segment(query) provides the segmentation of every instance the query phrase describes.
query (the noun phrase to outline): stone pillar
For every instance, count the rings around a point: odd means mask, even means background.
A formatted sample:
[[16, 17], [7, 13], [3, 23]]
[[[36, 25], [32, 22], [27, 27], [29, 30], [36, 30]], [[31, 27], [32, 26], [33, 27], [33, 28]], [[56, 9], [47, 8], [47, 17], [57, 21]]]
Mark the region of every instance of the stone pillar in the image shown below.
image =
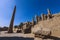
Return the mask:
[[41, 17], [43, 21], [44, 19], [44, 14], [41, 14]]
[[36, 21], [37, 24], [38, 22], [38, 17], [39, 16], [35, 15]]
[[34, 26], [35, 22], [33, 17], [32, 22], [32, 26]]
[[39, 16], [41, 22], [42, 19], [41, 16]]
[[48, 19], [47, 18], [47, 15], [44, 15], [44, 20]]
[[48, 19], [52, 18], [52, 15], [49, 9], [47, 9], [48, 14], [47, 17]]
[[40, 17], [38, 17], [38, 23], [40, 21]]
[[14, 9], [11, 20], [8, 31], [8, 33], [13, 33], [13, 29], [14, 19], [16, 10], [16, 6], [15, 5]]

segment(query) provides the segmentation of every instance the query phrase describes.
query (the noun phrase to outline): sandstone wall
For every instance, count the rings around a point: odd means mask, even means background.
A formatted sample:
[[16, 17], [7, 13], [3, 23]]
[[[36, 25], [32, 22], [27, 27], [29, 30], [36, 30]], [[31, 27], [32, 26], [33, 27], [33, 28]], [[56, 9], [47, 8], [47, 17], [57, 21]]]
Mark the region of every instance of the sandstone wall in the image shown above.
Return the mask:
[[39, 21], [38, 24], [35, 25], [33, 29], [32, 27], [32, 31], [35, 31], [39, 29], [40, 28], [47, 28], [51, 29], [52, 33], [52, 36], [60, 37], [60, 14], [56, 15], [57, 14], [53, 15], [54, 17], [53, 18], [42, 21]]

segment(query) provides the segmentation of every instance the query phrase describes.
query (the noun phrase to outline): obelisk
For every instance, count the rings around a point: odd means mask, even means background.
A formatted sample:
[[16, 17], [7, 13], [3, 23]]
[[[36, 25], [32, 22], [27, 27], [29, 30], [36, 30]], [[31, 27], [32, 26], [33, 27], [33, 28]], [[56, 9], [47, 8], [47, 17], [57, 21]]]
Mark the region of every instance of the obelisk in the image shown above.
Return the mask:
[[10, 23], [8, 30], [8, 33], [13, 33], [13, 27], [15, 15], [16, 10], [16, 6], [15, 5], [14, 10], [12, 16]]

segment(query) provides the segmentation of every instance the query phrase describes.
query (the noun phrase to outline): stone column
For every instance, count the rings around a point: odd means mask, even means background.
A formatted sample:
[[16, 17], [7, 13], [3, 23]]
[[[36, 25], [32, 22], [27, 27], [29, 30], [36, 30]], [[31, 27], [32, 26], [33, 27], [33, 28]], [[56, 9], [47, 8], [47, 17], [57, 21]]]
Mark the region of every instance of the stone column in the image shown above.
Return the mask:
[[41, 22], [42, 19], [41, 16], [39, 16]]
[[40, 17], [38, 15], [38, 23], [40, 21]]
[[47, 9], [48, 14], [47, 17], [48, 19], [52, 18], [52, 15], [49, 9]]
[[11, 20], [8, 31], [8, 33], [13, 33], [13, 27], [15, 15], [16, 10], [16, 6], [15, 5], [14, 9]]
[[36, 21], [37, 24], [38, 22], [38, 17], [39, 16], [35, 15]]
[[44, 14], [41, 14], [41, 17], [43, 21], [44, 19]]
[[44, 20], [48, 19], [47, 18], [46, 14], [45, 16], [44, 14]]
[[34, 26], [35, 22], [33, 17], [32, 22], [32, 26]]
[[47, 19], [47, 15], [43, 14], [41, 16], [42, 20], [46, 20]]

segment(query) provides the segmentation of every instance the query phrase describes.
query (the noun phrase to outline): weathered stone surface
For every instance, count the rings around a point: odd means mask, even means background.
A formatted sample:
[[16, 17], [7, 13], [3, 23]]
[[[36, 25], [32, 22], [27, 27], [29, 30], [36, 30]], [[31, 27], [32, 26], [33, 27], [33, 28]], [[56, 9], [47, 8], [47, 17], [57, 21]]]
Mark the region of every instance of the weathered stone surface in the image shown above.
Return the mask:
[[31, 33], [31, 29], [32, 25], [30, 22], [26, 22], [28, 23], [24, 23], [26, 24], [24, 25], [23, 26], [22, 32], [25, 33]]
[[17, 30], [16, 34], [17, 33], [22, 33], [22, 30]]
[[56, 14], [52, 16], [54, 16], [52, 19], [48, 19], [43, 21], [37, 22], [39, 23], [35, 25], [33, 29], [32, 27], [32, 32], [34, 30], [35, 31], [42, 27], [44, 28], [48, 28], [51, 29], [52, 34], [51, 35], [53, 36], [60, 37], [60, 15], [59, 17], [60, 13], [59, 15]]

